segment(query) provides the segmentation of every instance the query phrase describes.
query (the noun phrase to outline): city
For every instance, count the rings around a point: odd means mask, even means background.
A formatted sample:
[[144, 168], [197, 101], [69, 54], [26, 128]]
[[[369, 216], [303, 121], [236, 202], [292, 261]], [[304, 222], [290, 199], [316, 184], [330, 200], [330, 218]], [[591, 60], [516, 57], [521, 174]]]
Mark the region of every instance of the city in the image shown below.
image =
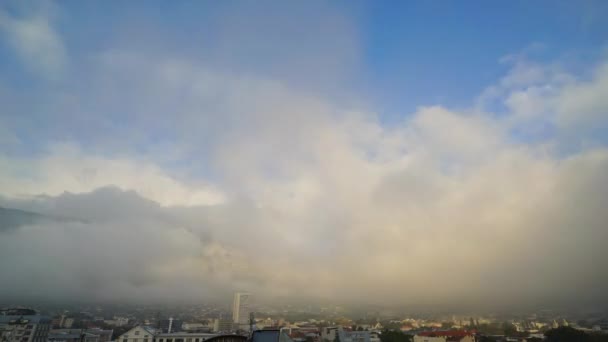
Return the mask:
[[280, 332], [280, 341], [310, 342], [419, 342], [460, 341], [464, 342], [483, 341], [541, 341], [553, 334], [582, 334], [589, 341], [608, 341], [608, 317], [607, 312], [567, 313], [550, 310], [540, 310], [534, 313], [468, 315], [444, 313], [406, 314], [400, 316], [392, 310], [353, 311], [341, 306], [305, 306], [289, 305], [270, 307], [256, 302], [252, 293], [236, 292], [231, 306], [225, 305], [99, 305], [74, 305], [63, 308], [48, 308], [38, 311], [24, 308], [0, 309], [0, 337], [3, 342], [199, 342], [207, 341], [226, 342], [241, 342], [253, 338], [253, 332]]

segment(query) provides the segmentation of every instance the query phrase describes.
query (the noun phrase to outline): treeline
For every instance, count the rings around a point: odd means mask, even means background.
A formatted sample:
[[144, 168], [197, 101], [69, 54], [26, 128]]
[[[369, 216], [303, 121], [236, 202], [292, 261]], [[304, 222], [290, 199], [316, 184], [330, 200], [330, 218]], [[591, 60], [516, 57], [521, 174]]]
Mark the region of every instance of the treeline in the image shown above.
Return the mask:
[[608, 342], [608, 334], [602, 333], [590, 333], [569, 327], [559, 327], [559, 328], [548, 330], [545, 334], [546, 338], [545, 341], [554, 342], [572, 341], [577, 342]]
[[413, 338], [412, 337], [412, 336], [404, 333], [400, 331], [384, 330], [380, 335], [381, 342], [411, 342]]
[[[527, 337], [525, 333], [520, 332], [515, 334], [506, 335], [504, 336], [525, 338], [529, 342], [535, 341], [552, 342], [608, 342], [608, 334], [602, 333], [587, 332], [572, 328], [573, 327], [559, 327], [559, 328], [548, 330], [545, 334], [545, 339]], [[380, 336], [381, 342], [411, 342], [413, 338], [411, 335], [398, 331], [384, 330]], [[504, 340], [505, 338], [485, 336], [479, 336], [477, 340], [481, 342], [499, 342]]]
[[[590, 333], [569, 327], [561, 327], [552, 329], [545, 332], [545, 338], [543, 339], [535, 337], [526, 337], [527, 334], [522, 332], [504, 336], [523, 338], [528, 342], [535, 342], [539, 341], [548, 342], [608, 342], [608, 334], [602, 333]], [[499, 342], [505, 339], [501, 337], [485, 336], [480, 336], [477, 340], [480, 342]]]

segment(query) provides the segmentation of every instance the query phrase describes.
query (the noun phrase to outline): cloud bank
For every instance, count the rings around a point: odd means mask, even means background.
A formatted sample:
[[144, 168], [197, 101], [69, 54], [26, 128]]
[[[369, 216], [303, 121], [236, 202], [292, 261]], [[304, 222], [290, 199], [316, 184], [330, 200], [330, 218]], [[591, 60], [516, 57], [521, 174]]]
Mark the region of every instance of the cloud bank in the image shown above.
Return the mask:
[[[225, 296], [235, 290], [248, 290], [267, 300], [279, 298], [308, 298], [352, 302], [416, 305], [539, 303], [608, 303], [602, 285], [608, 281], [607, 260], [608, 147], [601, 131], [608, 123], [607, 61], [586, 70], [587, 78], [558, 65], [542, 65], [522, 56], [506, 58], [512, 69], [463, 110], [436, 105], [421, 106], [395, 124], [385, 124], [370, 104], [350, 105], [309, 89], [326, 77], [344, 82], [357, 61], [336, 71], [335, 66], [345, 48], [358, 52], [350, 25], [337, 10], [329, 8], [319, 24], [334, 28], [340, 49], [325, 51], [326, 41], [307, 40], [312, 60], [299, 67], [308, 53], [281, 61], [280, 66], [251, 69], [239, 58], [253, 48], [228, 44], [245, 30], [250, 34], [248, 41], [265, 55], [275, 42], [266, 40], [270, 32], [253, 33], [264, 13], [253, 14], [243, 26], [239, 11], [220, 25], [224, 43], [214, 54], [232, 54], [241, 70], [219, 65], [210, 57], [206, 59], [117, 45], [95, 49], [62, 71], [67, 49], [47, 20], [34, 16], [18, 19], [3, 11], [2, 21], [15, 52], [28, 69], [38, 49], [48, 49], [51, 57], [38, 71], [59, 73], [60, 84], [39, 90], [36, 103], [12, 94], [4, 79], [0, 132], [9, 132], [12, 139], [0, 139], [0, 206], [74, 219], [66, 221], [41, 221], [0, 233], [0, 273], [12, 275], [0, 284], [3, 298], [44, 298], [118, 301], [203, 300]], [[313, 21], [311, 12], [302, 15]]]

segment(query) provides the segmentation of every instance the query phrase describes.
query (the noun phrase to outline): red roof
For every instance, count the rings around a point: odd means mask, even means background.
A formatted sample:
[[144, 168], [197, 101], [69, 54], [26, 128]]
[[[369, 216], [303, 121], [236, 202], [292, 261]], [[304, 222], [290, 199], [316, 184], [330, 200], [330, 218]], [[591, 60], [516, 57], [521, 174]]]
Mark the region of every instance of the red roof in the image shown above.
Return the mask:
[[442, 336], [451, 337], [463, 337], [472, 335], [472, 332], [471, 332], [464, 330], [451, 330], [447, 331], [427, 331], [418, 333], [419, 336], [434, 337]]

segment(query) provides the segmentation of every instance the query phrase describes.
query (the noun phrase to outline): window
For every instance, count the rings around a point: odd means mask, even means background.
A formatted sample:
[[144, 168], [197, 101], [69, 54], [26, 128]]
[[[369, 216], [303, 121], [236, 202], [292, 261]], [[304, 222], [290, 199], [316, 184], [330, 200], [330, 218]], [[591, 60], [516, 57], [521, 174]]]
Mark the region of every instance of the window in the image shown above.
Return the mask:
[[129, 339], [125, 338], [124, 337], [123, 342], [128, 342], [128, 340]]
[[187, 337], [186, 342], [192, 342], [192, 338], [188, 338]]
[[135, 335], [139, 335], [140, 333], [140, 331], [135, 331]]
[[195, 342], [199, 342], [199, 338], [197, 338], [196, 337]]

